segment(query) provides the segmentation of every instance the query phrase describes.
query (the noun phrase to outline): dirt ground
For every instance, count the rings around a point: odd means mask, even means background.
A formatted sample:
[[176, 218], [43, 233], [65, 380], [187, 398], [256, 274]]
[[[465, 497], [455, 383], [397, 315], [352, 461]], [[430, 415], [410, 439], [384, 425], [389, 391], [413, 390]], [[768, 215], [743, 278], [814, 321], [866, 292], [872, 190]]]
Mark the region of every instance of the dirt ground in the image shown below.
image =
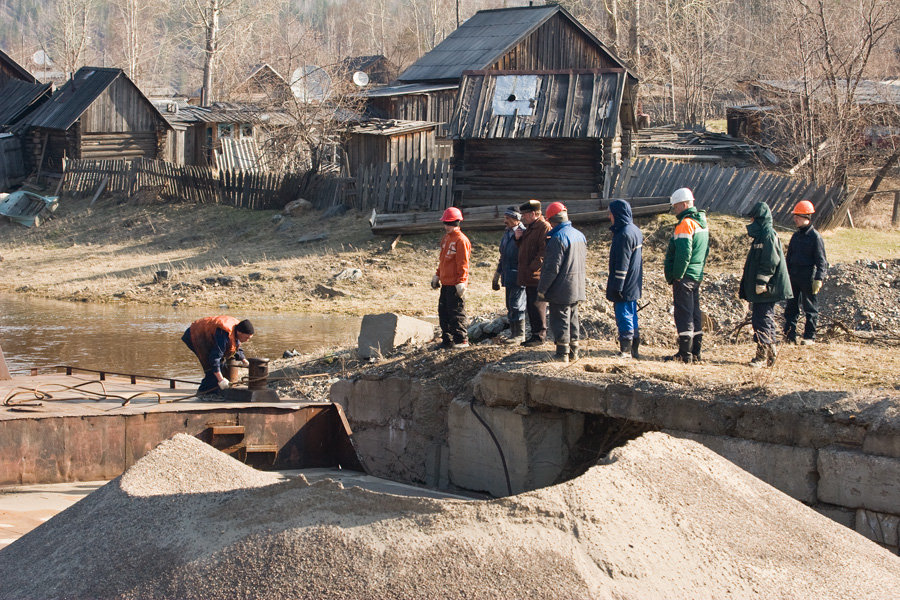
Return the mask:
[[[280, 218], [275, 211], [248, 211], [213, 205], [151, 204], [136, 206], [109, 198], [90, 208], [85, 201], [63, 201], [54, 218], [32, 230], [0, 222], [0, 291], [75, 301], [189, 305], [233, 312], [243, 308], [360, 315], [390, 311], [415, 316], [435, 316], [438, 296], [428, 285], [436, 263], [440, 232], [399, 238], [373, 236], [364, 213], [354, 212], [326, 219], [316, 211], [304, 216]], [[820, 332], [826, 343], [811, 349], [786, 348], [782, 363], [807, 364], [823, 385], [896, 386], [896, 345], [900, 343], [900, 231], [844, 228], [824, 233], [831, 269], [821, 296]], [[710, 364], [742, 364], [751, 355], [749, 326], [742, 326], [747, 306], [735, 297], [747, 245], [744, 220], [715, 214], [711, 217], [711, 253], [701, 299], [712, 329], [705, 339]], [[662, 276], [662, 260], [675, 217], [660, 215], [637, 221], [644, 233], [645, 283], [639, 318], [647, 357], [670, 355], [673, 336], [670, 291]], [[588, 298], [581, 311], [588, 346], [599, 360], [611, 360], [616, 331], [610, 303], [604, 299], [610, 233], [607, 224], [582, 227], [589, 241]], [[471, 286], [467, 306], [469, 317], [492, 318], [504, 313], [502, 295], [489, 289], [497, 254], [498, 231], [469, 233], [473, 243]], [[290, 360], [305, 374], [328, 373], [327, 377], [309, 377], [290, 383], [299, 395], [322, 400], [327, 380], [348, 371], [373, 367], [356, 361], [351, 351]], [[428, 351], [412, 356], [387, 357], [400, 363], [396, 369], [421, 370], [420, 360], [428, 363], [461, 365], [450, 370], [447, 384], [453, 386], [455, 373], [472, 376], [464, 361]], [[476, 347], [479, 365], [515, 350], [491, 345]], [[297, 241], [320, 233], [328, 238], [311, 242]], [[833, 357], [834, 367], [817, 363], [822, 356]], [[882, 194], [872, 207], [890, 204]], [[157, 271], [169, 271], [166, 279], [157, 279]], [[547, 351], [533, 353], [536, 361], [545, 356]], [[792, 232], [781, 232], [785, 244]]]

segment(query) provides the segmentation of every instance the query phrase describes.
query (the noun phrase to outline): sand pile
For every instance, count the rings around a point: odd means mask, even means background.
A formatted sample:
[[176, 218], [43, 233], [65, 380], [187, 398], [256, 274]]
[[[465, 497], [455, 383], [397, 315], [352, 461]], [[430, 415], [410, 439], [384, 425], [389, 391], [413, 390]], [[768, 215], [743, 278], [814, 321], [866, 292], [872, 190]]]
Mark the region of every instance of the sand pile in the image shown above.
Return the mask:
[[[222, 461], [210, 447], [183, 435], [165, 444], [166, 461], [155, 451], [128, 472], [0, 552], [0, 598], [467, 598], [884, 598], [900, 587], [900, 559], [851, 531], [815, 513], [695, 443], [652, 432], [613, 452], [608, 462], [565, 484], [509, 498], [490, 501], [437, 500], [386, 495], [326, 481], [312, 485], [302, 478], [260, 487], [267, 475], [252, 479], [237, 461], [227, 470], [217, 461], [215, 482], [203, 473], [204, 460]], [[254, 487], [212, 493], [199, 488], [228, 489], [243, 477]], [[174, 482], [170, 472], [184, 468], [189, 475]], [[160, 496], [150, 490], [156, 483], [171, 491]]]

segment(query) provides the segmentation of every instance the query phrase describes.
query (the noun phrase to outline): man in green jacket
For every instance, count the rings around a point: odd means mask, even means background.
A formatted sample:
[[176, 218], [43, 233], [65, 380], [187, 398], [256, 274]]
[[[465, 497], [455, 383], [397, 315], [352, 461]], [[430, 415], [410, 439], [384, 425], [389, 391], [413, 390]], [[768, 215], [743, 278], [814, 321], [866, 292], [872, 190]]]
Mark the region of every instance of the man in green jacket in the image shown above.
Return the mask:
[[671, 195], [670, 202], [677, 216], [678, 221], [668, 245], [664, 262], [664, 271], [666, 282], [673, 286], [674, 316], [678, 339], [678, 353], [666, 359], [689, 363], [701, 360], [702, 334], [702, 313], [700, 307], [699, 290], [709, 249], [709, 233], [705, 212], [694, 208], [694, 196], [689, 188], [680, 188]]
[[781, 242], [774, 230], [770, 208], [763, 202], [759, 202], [750, 210], [751, 223], [747, 225], [747, 231], [752, 240], [745, 264], [739, 290], [739, 297], [751, 303], [751, 321], [757, 346], [756, 356], [749, 363], [752, 367], [773, 366], [777, 355], [776, 343], [777, 335], [774, 319], [774, 310], [777, 303], [793, 297], [787, 267]]

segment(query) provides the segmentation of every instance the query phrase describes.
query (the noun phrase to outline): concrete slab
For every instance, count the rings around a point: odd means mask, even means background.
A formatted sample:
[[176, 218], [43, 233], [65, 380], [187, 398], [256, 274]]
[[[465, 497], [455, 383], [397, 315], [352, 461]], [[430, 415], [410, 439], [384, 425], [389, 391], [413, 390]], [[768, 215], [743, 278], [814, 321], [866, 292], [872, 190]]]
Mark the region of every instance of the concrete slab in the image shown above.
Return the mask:
[[819, 451], [818, 458], [818, 470], [819, 474], [818, 495], [820, 501], [851, 508], [860, 508], [892, 514], [900, 513], [900, 460], [839, 449], [826, 448]]

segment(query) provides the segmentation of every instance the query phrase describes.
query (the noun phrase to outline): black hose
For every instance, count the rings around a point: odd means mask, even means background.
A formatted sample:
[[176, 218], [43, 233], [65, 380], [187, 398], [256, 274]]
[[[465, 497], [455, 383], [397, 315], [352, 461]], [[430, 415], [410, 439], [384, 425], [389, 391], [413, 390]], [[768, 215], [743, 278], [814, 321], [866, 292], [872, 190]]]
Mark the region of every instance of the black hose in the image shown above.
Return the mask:
[[485, 420], [476, 412], [474, 407], [475, 399], [473, 396], [470, 401], [470, 408], [472, 412], [489, 433], [495, 444], [499, 453], [504, 471], [508, 491], [508, 495], [513, 495], [506, 459], [499, 442], [497, 438]]

